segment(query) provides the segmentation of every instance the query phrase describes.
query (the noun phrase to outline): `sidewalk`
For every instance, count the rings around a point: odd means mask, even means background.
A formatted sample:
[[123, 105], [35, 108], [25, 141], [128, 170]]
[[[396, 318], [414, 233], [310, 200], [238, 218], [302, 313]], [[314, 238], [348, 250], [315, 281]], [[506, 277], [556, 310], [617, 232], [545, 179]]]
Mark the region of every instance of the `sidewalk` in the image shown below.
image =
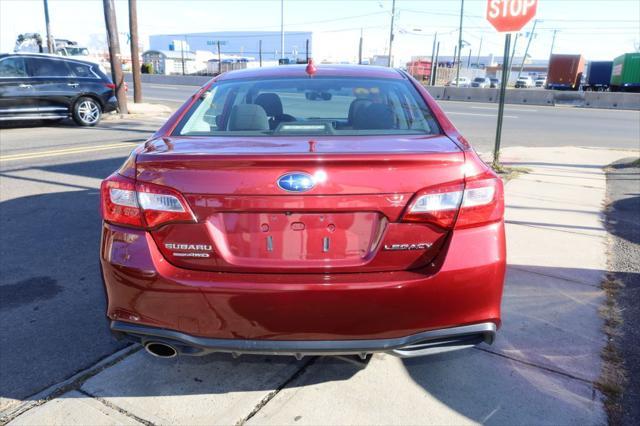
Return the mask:
[[24, 403], [31, 407], [9, 424], [261, 424], [603, 424], [607, 422], [601, 395], [594, 386], [601, 369], [600, 354], [605, 342], [599, 310], [605, 296], [600, 287], [607, 265], [607, 234], [603, 225], [602, 209], [605, 201], [606, 179], [602, 167], [620, 158], [638, 154], [632, 152], [576, 148], [509, 148], [502, 152], [503, 163], [528, 168], [530, 172], [506, 183], [508, 258], [509, 265], [503, 303], [503, 326], [494, 345], [455, 353], [408, 360], [377, 354], [364, 369], [335, 358], [305, 358], [301, 361], [279, 357], [243, 356], [236, 360], [227, 355], [159, 360], [139, 351], [75, 384], [59, 397], [42, 403], [38, 398]]

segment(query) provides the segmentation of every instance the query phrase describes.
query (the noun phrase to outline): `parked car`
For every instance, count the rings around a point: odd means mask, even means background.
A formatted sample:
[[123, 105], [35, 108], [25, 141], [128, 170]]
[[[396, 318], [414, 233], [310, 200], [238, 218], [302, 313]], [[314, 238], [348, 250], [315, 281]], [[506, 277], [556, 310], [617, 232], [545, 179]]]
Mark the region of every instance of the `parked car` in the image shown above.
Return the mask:
[[399, 356], [416, 356], [492, 342], [500, 321], [500, 308], [505, 268], [505, 252], [503, 184], [447, 119], [429, 93], [405, 71], [369, 66], [293, 66], [229, 71], [201, 88], [147, 142], [136, 148], [122, 166], [101, 184], [103, 226], [100, 259], [107, 297], [107, 315], [112, 333], [141, 343], [155, 356], [196, 355], [212, 352], [286, 354], [301, 357], [308, 354], [367, 354], [386, 351]]
[[471, 87], [484, 88], [489, 88], [491, 85], [491, 81], [489, 78], [483, 77], [476, 77], [471, 83]]
[[458, 80], [454, 79], [445, 84], [445, 86], [466, 87], [470, 87], [470, 80], [466, 77], [459, 77]]
[[102, 114], [116, 109], [117, 104], [114, 94], [115, 86], [97, 64], [91, 62], [51, 55], [19, 53], [15, 54], [0, 54], [0, 121], [27, 120], [57, 120], [72, 117], [77, 124], [83, 126], [94, 126], [100, 121]]
[[534, 84], [532, 78], [528, 76], [524, 76], [519, 78], [518, 78], [515, 84], [515, 88], [529, 88], [533, 87]]
[[500, 88], [500, 80], [496, 78], [490, 78], [491, 84], [490, 83], [490, 88]]
[[539, 77], [535, 79], [534, 84], [536, 88], [544, 88], [546, 85], [546, 77]]

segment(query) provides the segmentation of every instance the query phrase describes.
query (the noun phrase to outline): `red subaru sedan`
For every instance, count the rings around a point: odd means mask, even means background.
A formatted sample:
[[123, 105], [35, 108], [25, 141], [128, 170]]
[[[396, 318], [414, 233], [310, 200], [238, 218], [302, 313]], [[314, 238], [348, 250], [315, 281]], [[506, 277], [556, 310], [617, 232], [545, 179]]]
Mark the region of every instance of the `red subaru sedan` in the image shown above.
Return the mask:
[[147, 142], [135, 149], [121, 168], [102, 182], [101, 197], [103, 222], [100, 258], [108, 302], [107, 315], [113, 335], [138, 341], [154, 356], [199, 355], [212, 352], [302, 355], [345, 354], [362, 356], [380, 351], [410, 357], [491, 343], [499, 326], [505, 263], [503, 182], [480, 159], [421, 85], [403, 71], [380, 67], [303, 65], [235, 71], [220, 75], [198, 90]]

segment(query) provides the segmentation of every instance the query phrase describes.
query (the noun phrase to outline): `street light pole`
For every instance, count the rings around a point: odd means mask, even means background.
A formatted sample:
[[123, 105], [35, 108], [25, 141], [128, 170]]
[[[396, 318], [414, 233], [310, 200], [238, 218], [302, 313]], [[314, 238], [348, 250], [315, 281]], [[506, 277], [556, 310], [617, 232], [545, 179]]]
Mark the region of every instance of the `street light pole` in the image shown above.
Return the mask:
[[390, 34], [389, 40], [388, 61], [388, 67], [392, 67], [392, 47], [394, 36], [394, 27], [395, 9], [395, 5], [396, 1], [394, 0], [393, 0], [392, 5], [391, 17]]
[[281, 51], [281, 59], [284, 59], [284, 45], [285, 47], [284, 40], [284, 0], [281, 0]]
[[558, 29], [554, 29], [553, 32], [553, 36], [550, 51], [550, 52], [549, 56], [550, 58], [553, 53], [556, 37], [557, 32], [559, 31]]
[[431, 60], [430, 78], [429, 81], [430, 85], [433, 85], [434, 62], [435, 58], [436, 50], [437, 36], [437, 32], [433, 34], [435, 35], [434, 36], [432, 49]]
[[519, 79], [523, 70], [528, 53], [529, 48], [533, 38], [534, 38], [535, 34], [535, 29], [537, 24], [539, 20], [535, 18], [532, 30], [530, 34], [523, 58], [520, 69], [519, 70], [517, 78]]
[[359, 43], [358, 58], [358, 64], [362, 65], [363, 46], [363, 29], [361, 28]]
[[[463, 20], [464, 4], [464, 0], [461, 0], [460, 20], [459, 25], [459, 34], [457, 50], [457, 57], [456, 82], [456, 86], [459, 86], [460, 62], [460, 57], [462, 46], [462, 34]], [[455, 62], [455, 57], [454, 60]]]

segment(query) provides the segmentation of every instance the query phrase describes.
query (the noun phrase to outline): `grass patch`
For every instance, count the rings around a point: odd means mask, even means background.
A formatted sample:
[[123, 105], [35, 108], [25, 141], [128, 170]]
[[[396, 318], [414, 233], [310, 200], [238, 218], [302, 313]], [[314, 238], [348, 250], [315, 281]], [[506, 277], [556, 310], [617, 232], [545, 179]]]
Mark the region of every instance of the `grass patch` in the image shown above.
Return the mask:
[[506, 182], [519, 176], [519, 175], [528, 173], [532, 170], [524, 167], [516, 167], [504, 166], [501, 164], [497, 164], [493, 163], [491, 167], [503, 180], [506, 184]]
[[632, 168], [633, 167], [640, 167], [640, 158], [637, 159], [630, 164]]
[[606, 277], [601, 286], [605, 293], [606, 299], [599, 312], [604, 321], [603, 330], [608, 341], [600, 355], [603, 362], [602, 370], [599, 378], [594, 385], [605, 397], [604, 405], [607, 413], [610, 425], [621, 425], [622, 413], [621, 397], [628, 379], [623, 360], [616, 346], [616, 338], [620, 337], [620, 327], [623, 321], [621, 310], [617, 302], [617, 296], [623, 284], [615, 278], [614, 274], [610, 273]]

